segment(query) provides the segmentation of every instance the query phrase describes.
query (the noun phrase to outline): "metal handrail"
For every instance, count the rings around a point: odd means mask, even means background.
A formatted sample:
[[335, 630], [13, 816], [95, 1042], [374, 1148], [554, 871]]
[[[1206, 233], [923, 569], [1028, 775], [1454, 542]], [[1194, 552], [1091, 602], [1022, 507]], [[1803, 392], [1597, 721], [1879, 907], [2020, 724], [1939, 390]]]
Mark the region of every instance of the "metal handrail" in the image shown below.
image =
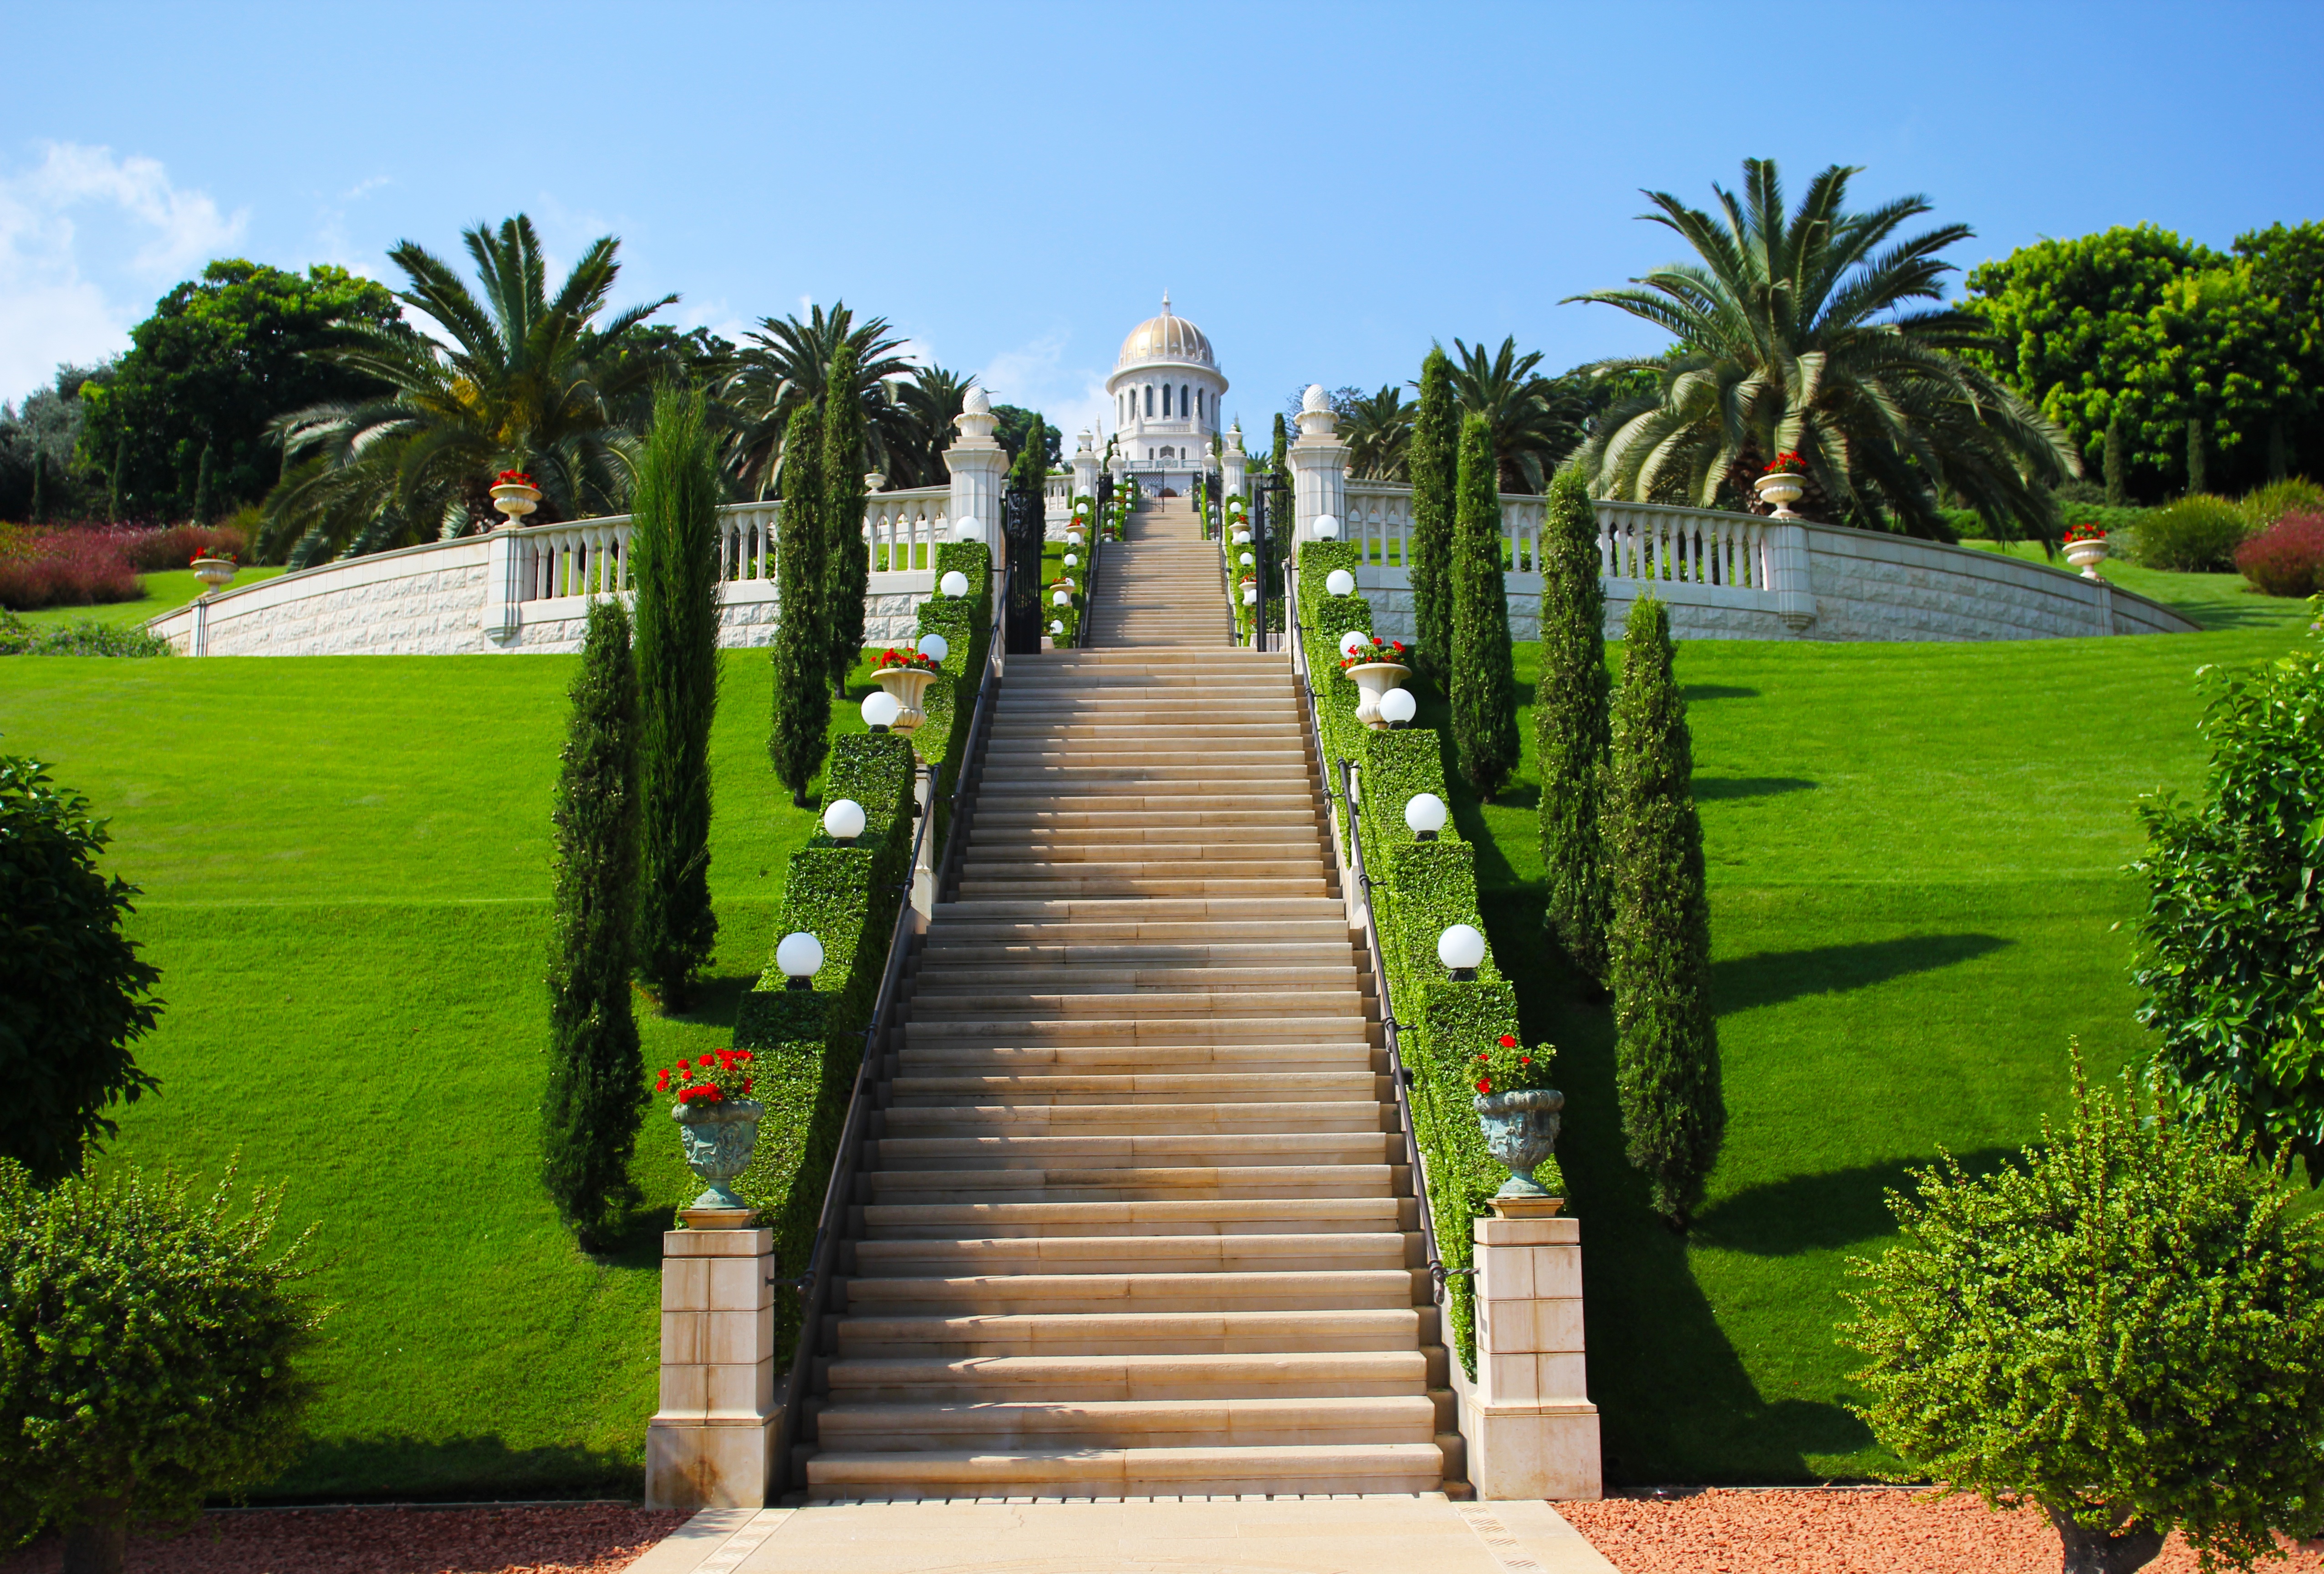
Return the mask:
[[1379, 996], [1385, 1044], [1434, 1303], [1444, 1305], [1448, 1272], [1438, 1248], [1425, 1157], [1418, 1141], [1410, 1100], [1413, 1079], [1401, 1053], [1400, 1034], [1375, 913], [1374, 884], [1364, 858], [1358, 808], [1352, 784], [1358, 767], [1344, 756], [1337, 759], [1338, 792], [1334, 793], [1321, 736], [1318, 699], [1305, 656], [1295, 564], [1286, 579], [1286, 625], [1305, 702], [1304, 718], [1319, 768], [1324, 770], [1324, 798], [1338, 800], [1346, 823], [1347, 866], [1363, 893], [1365, 940]]
[[[784, 1381], [776, 1439], [775, 1479], [789, 1485], [800, 1411], [835, 1275], [832, 1270], [848, 1207], [877, 1075], [875, 1052], [886, 1027], [911, 939], [911, 886], [936, 813], [932, 792], [914, 834], [882, 977], [869, 1024], [863, 1031], [863, 1045], [805, 1272], [798, 1279], [770, 1281], [798, 1292], [802, 1300], [802, 1321], [798, 1344]], [[998, 626], [988, 633], [988, 655], [950, 806], [943, 860], [948, 867], [962, 840], [961, 797], [981, 738], [987, 728], [1003, 662]]]

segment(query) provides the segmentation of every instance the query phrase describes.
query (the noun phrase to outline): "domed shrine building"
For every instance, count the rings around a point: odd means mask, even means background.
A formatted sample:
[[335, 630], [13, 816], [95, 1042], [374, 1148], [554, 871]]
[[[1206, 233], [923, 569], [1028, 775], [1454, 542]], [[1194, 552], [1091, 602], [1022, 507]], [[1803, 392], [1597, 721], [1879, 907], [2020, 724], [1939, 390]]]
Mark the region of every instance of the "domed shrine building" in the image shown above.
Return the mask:
[[1113, 397], [1117, 447], [1115, 470], [1135, 476], [1148, 494], [1168, 490], [1184, 495], [1198, 475], [1215, 467], [1221, 425], [1220, 401], [1230, 384], [1219, 370], [1210, 341], [1195, 324], [1174, 314], [1166, 291], [1159, 314], [1138, 325], [1126, 338], [1106, 388]]

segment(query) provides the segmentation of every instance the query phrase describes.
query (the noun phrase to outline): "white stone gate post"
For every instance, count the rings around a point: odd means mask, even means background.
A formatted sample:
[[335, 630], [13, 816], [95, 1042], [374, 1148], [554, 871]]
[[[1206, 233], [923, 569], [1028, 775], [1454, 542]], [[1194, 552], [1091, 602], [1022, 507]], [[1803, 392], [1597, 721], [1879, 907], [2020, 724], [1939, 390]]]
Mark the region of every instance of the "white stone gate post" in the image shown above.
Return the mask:
[[1602, 1495], [1599, 1414], [1587, 1396], [1578, 1220], [1566, 1218], [1499, 1217], [1475, 1219], [1477, 1383], [1462, 1396], [1469, 1474], [1479, 1497], [1488, 1499], [1594, 1499]]
[[1293, 473], [1294, 495], [1295, 542], [1303, 542], [1313, 539], [1313, 521], [1327, 513], [1344, 525], [1347, 447], [1335, 440], [1336, 418], [1319, 384], [1307, 389], [1298, 420], [1301, 436], [1288, 446], [1287, 459]]
[[[955, 540], [978, 539], [988, 544], [996, 571], [1001, 564], [1001, 539], [1002, 484], [1008, 463], [1006, 452], [992, 436], [997, 425], [986, 391], [978, 385], [968, 390], [963, 413], [954, 421], [961, 434], [944, 454], [951, 479], [950, 520]], [[961, 533], [970, 520], [976, 522], [971, 534]]]

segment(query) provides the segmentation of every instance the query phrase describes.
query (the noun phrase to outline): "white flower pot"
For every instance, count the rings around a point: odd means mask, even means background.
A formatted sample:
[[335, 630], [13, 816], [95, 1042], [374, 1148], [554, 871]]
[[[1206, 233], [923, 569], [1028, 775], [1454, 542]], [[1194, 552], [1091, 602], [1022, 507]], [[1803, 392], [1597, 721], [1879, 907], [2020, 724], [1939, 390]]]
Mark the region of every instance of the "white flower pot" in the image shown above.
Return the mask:
[[1379, 713], [1379, 701], [1389, 690], [1401, 687], [1412, 670], [1407, 665], [1395, 662], [1371, 662], [1346, 668], [1346, 675], [1358, 683], [1361, 690], [1356, 708], [1356, 718], [1370, 729], [1386, 729], [1388, 723]]
[[2082, 577], [2095, 581], [2103, 579], [2096, 566], [2109, 555], [2107, 542], [2103, 538], [2069, 542], [2064, 548], [2064, 554], [2068, 561], [2081, 571]]
[[196, 560], [191, 564], [192, 572], [206, 588], [206, 593], [214, 593], [230, 583], [236, 577], [237, 567], [232, 560], [204, 558]]
[[506, 524], [512, 526], [521, 523], [522, 518], [537, 509], [541, 494], [538, 487], [515, 484], [505, 484], [493, 486], [490, 490], [493, 500], [493, 507], [506, 517]]
[[908, 733], [921, 726], [925, 719], [923, 703], [926, 689], [936, 675], [932, 671], [911, 668], [899, 668], [877, 671], [873, 675], [879, 685], [898, 701], [899, 712], [890, 729]]
[[1794, 474], [1762, 475], [1754, 484], [1759, 498], [1774, 505], [1773, 518], [1788, 520], [1799, 517], [1791, 511], [1790, 505], [1804, 494], [1804, 477]]

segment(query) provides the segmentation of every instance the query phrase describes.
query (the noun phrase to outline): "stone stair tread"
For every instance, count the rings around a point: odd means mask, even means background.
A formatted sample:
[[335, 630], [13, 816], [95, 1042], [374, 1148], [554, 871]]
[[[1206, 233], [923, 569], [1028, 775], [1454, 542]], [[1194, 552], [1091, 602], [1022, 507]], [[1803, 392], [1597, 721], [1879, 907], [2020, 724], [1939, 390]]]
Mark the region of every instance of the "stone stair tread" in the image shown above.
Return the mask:
[[941, 1450], [853, 1453], [816, 1452], [806, 1463], [810, 1489], [869, 1486], [890, 1491], [924, 1486], [950, 1496], [953, 1485], [1006, 1489], [1009, 1495], [1041, 1495], [1047, 1486], [1075, 1495], [1139, 1495], [1285, 1491], [1316, 1492], [1433, 1490], [1442, 1474], [1442, 1451], [1433, 1443], [1314, 1444], [1250, 1447], [1024, 1449], [1007, 1451]]
[[1403, 1218], [1406, 1203], [1394, 1198], [1233, 1199], [1230, 1200], [1053, 1203], [927, 1204], [902, 1207], [864, 1206], [862, 1215], [871, 1239], [895, 1238], [919, 1232], [975, 1231], [986, 1238], [1021, 1235], [1102, 1233], [1137, 1227], [1149, 1233], [1275, 1233], [1295, 1222], [1312, 1233], [1328, 1227], [1375, 1232], [1397, 1226]]

